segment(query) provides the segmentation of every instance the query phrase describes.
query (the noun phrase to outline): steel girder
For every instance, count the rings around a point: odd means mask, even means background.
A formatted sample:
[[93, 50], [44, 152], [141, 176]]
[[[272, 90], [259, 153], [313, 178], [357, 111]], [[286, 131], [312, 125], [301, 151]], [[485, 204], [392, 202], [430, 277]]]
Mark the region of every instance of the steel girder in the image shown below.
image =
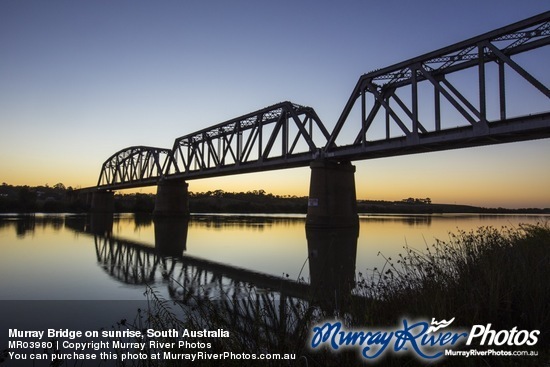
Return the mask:
[[166, 168], [171, 156], [171, 149], [143, 146], [135, 146], [121, 150], [114, 154], [103, 163], [100, 175], [98, 181], [98, 187], [107, 186], [110, 188], [116, 188], [136, 182], [140, 183], [148, 180], [155, 181], [150, 184], [155, 184], [157, 179], [161, 177]]
[[286, 101], [248, 114], [176, 139], [173, 148], [173, 159], [165, 172], [167, 176], [188, 178], [237, 173], [247, 171], [281, 168], [297, 165], [307, 165], [318, 151], [318, 147], [325, 144], [330, 134], [312, 108], [302, 106]]
[[[494, 135], [495, 142], [522, 140], [548, 136], [550, 128], [548, 117], [541, 113], [545, 121], [532, 126], [528, 123], [496, 135], [492, 131], [493, 123], [502, 129], [502, 122], [512, 122], [507, 113], [506, 86], [505, 69], [512, 71], [530, 87], [545, 98], [546, 104], [541, 111], [548, 111], [550, 107], [550, 93], [548, 87], [513, 60], [512, 56], [550, 44], [550, 11], [401, 63], [362, 75], [356, 85], [323, 151], [326, 156], [337, 156], [355, 159], [363, 159], [380, 156], [382, 149], [376, 148], [377, 154], [371, 154], [371, 146], [400, 138], [402, 147], [417, 145], [419, 151], [424, 149], [422, 138], [430, 136], [431, 141], [443, 131], [448, 131], [446, 138], [436, 142], [434, 150], [462, 147], [458, 140], [463, 140], [464, 144], [479, 137], [479, 145], [487, 143], [487, 137]], [[344, 143], [350, 148], [336, 147], [337, 139], [345, 125], [355, 131], [355, 140]], [[489, 98], [498, 99], [498, 116], [489, 122], [487, 107]], [[496, 66], [498, 74], [496, 83], [489, 84], [486, 69], [490, 63]], [[360, 106], [360, 124], [347, 123], [350, 114], [358, 102]], [[452, 80], [451, 74], [469, 69], [468, 80]], [[447, 110], [452, 110], [455, 118], [442, 121], [442, 106], [445, 101]], [[419, 96], [430, 88], [434, 98], [427, 104]], [[452, 130], [466, 126], [469, 132], [463, 129], [455, 133], [454, 144], [444, 145], [449, 140]], [[421, 121], [420, 108], [431, 109], [426, 115], [434, 116], [429, 120]], [[460, 85], [468, 82], [467, 93], [459, 91]], [[375, 129], [377, 134], [385, 136], [372, 139]], [[527, 130], [524, 137], [518, 132], [523, 129]], [[388, 156], [398, 152], [390, 152], [393, 148], [389, 146]], [[405, 150], [403, 154], [412, 153], [414, 149]], [[499, 141], [499, 135], [508, 137]], [[444, 123], [453, 127], [445, 128]], [[533, 115], [530, 110], [526, 114]], [[471, 74], [477, 74], [473, 79]]]

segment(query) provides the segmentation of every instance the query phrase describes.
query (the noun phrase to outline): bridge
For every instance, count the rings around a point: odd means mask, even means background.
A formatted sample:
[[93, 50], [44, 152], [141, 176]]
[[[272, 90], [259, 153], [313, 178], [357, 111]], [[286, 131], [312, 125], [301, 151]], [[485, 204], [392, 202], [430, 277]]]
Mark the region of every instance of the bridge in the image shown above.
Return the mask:
[[[305, 166], [311, 166], [310, 194], [307, 224], [315, 226], [348, 226], [357, 223], [353, 161], [401, 155], [546, 138], [550, 137], [550, 91], [546, 85], [517, 61], [523, 55], [534, 56], [534, 50], [550, 45], [550, 11], [535, 16], [391, 66], [361, 75], [331, 133], [312, 108], [286, 101], [244, 115], [176, 139], [172, 148], [137, 146], [123, 149], [113, 155], [103, 164], [97, 185], [79, 191], [93, 192], [92, 211], [110, 210], [113, 190], [158, 185], [155, 213], [159, 215], [187, 214], [187, 180]], [[541, 108], [536, 111], [512, 105], [519, 84], [522, 92], [533, 92], [542, 98]], [[539, 65], [547, 64], [550, 60], [540, 60]]]

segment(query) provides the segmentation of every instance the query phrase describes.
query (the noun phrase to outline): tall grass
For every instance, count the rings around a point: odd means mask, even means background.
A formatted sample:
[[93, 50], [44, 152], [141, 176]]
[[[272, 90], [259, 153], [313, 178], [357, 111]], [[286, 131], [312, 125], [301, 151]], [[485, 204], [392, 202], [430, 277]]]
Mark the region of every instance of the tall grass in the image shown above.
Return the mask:
[[454, 316], [466, 325], [491, 322], [500, 328], [514, 327], [545, 330], [544, 338], [549, 338], [550, 327], [550, 229], [547, 224], [539, 225], [522, 225], [518, 228], [504, 228], [500, 230], [490, 227], [481, 227], [475, 231], [450, 234], [450, 241], [437, 241], [422, 252], [405, 246], [404, 253], [394, 260], [388, 259], [384, 268], [374, 270], [368, 275], [360, 276], [358, 293], [376, 301], [369, 305], [374, 308], [368, 314], [374, 314], [377, 321], [381, 319], [391, 321], [397, 315], [429, 316], [442, 319]]
[[353, 312], [358, 325], [393, 325], [402, 317], [447, 320], [456, 317], [454, 325], [469, 328], [474, 325], [491, 323], [493, 330], [509, 330], [516, 326], [518, 330], [540, 330], [541, 334], [535, 350], [539, 351], [540, 358], [501, 358], [490, 360], [482, 358], [452, 360], [457, 365], [508, 365], [512, 366], [535, 365], [550, 365], [550, 228], [548, 223], [534, 225], [521, 225], [517, 228], [504, 228], [500, 230], [490, 227], [482, 227], [474, 231], [451, 234], [449, 241], [438, 241], [421, 251], [404, 246], [404, 253], [396, 259], [387, 259], [386, 264], [382, 269], [376, 269], [359, 277], [356, 292], [364, 296], [367, 301], [361, 304], [355, 304]]

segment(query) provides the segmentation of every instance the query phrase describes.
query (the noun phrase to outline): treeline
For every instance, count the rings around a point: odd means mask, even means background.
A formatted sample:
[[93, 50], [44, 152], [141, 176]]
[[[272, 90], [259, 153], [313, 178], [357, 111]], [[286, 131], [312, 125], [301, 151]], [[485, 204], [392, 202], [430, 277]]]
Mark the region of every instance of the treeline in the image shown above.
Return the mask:
[[363, 213], [377, 213], [400, 214], [432, 214], [455, 213], [488, 214], [550, 214], [550, 208], [531, 208], [511, 209], [499, 207], [497, 208], [489, 208], [457, 204], [438, 204], [432, 203], [430, 198], [421, 199], [409, 198], [398, 201], [385, 201], [359, 200], [357, 204], [358, 212]]
[[202, 213], [212, 212], [243, 213], [307, 213], [307, 197], [287, 196], [274, 195], [263, 190], [256, 190], [244, 192], [226, 192], [222, 190], [193, 193], [189, 193], [189, 206], [191, 212]]
[[[263, 190], [256, 190], [244, 192], [226, 192], [222, 190], [201, 192], [189, 192], [189, 208], [192, 213], [307, 213], [308, 197], [274, 195]], [[21, 213], [44, 212], [48, 213], [75, 212], [85, 212], [89, 210], [85, 197], [75, 196], [73, 187], [65, 187], [62, 183], [58, 183], [53, 186], [46, 185], [33, 187], [25, 186], [14, 186], [3, 183], [0, 187], [0, 213]], [[513, 214], [550, 214], [550, 208], [527, 208], [523, 209], [485, 208], [464, 205], [446, 204], [433, 204], [430, 198], [408, 198], [400, 201], [362, 200], [357, 201], [358, 213], [434, 214], [439, 213], [469, 213], [492, 214], [508, 213]], [[153, 213], [155, 204], [155, 195], [138, 193], [130, 194], [123, 194], [117, 193], [114, 197], [115, 212]]]
[[[226, 192], [222, 190], [213, 190], [215, 191], [197, 192], [189, 192], [189, 208], [192, 213], [307, 213], [307, 197], [287, 196], [280, 196], [267, 193], [263, 190], [256, 190], [244, 192]], [[155, 194], [115, 194], [115, 211], [120, 212], [149, 213], [153, 212], [155, 204]]]
[[9, 185], [4, 182], [0, 187], [0, 212], [74, 212], [83, 211], [85, 207], [79, 208], [78, 202], [73, 202], [68, 199], [73, 189], [72, 187], [66, 187], [62, 183], [58, 183], [53, 186], [47, 185], [31, 187], [26, 185], [22, 186], [17, 186]]
[[[285, 196], [280, 196], [267, 193], [263, 190], [256, 190], [244, 192], [226, 192], [222, 190], [201, 192], [189, 192], [189, 207], [191, 212], [200, 213], [219, 213], [223, 212], [234, 213], [307, 213], [307, 197]], [[85, 212], [89, 209], [84, 196], [80, 197], [74, 194], [74, 189], [59, 183], [53, 186], [46, 185], [33, 187], [27, 186], [14, 186], [3, 183], [0, 187], [0, 213], [21, 213], [44, 212], [49, 213], [72, 212]], [[117, 193], [114, 197], [115, 212], [153, 213], [155, 204], [155, 195], [138, 193], [130, 194], [121, 194]]]

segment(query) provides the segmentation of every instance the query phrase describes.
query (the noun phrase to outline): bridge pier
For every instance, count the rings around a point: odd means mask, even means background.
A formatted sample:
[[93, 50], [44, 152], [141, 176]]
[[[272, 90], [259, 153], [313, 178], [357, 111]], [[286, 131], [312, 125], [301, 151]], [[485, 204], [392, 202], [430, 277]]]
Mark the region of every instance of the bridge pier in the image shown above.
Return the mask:
[[114, 191], [98, 190], [98, 191], [94, 191], [91, 197], [91, 213], [114, 213]]
[[189, 215], [188, 194], [188, 185], [184, 179], [174, 179], [170, 180], [162, 180], [158, 183], [155, 203], [155, 207], [153, 213], [156, 216], [185, 216]]
[[338, 162], [323, 160], [317, 160], [310, 163], [311, 174], [306, 227], [313, 228], [349, 228], [358, 227], [359, 223], [358, 219], [354, 176], [355, 168], [350, 162]]

